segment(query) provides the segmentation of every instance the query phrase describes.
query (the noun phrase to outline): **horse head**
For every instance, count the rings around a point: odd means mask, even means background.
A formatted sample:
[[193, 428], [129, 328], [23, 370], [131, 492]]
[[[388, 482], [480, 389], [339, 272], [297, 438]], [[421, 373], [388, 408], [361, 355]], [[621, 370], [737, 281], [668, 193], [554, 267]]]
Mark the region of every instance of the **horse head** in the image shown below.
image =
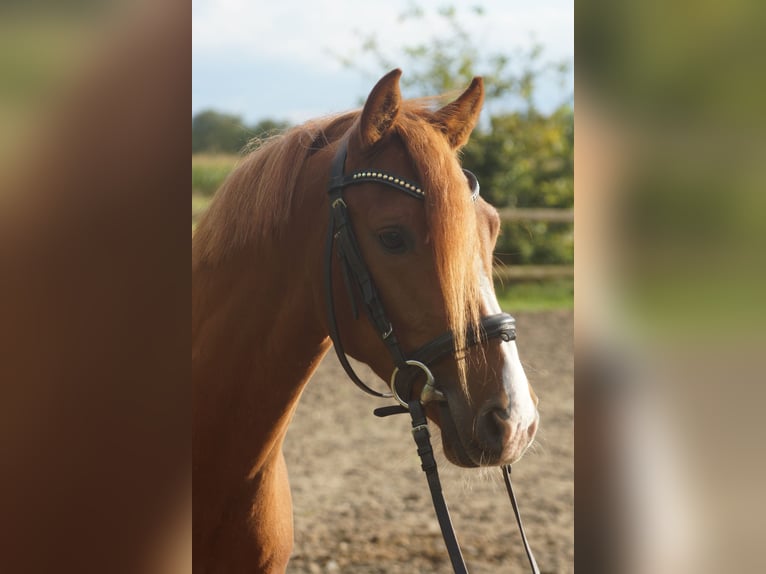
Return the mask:
[[[428, 100], [402, 101], [399, 85], [400, 70], [384, 75], [371, 92], [360, 115], [327, 154], [334, 153], [330, 200], [346, 219], [329, 224], [335, 239], [330, 296], [340, 341], [348, 354], [370, 366], [383, 380], [391, 380], [395, 395], [403, 394], [397, 378], [397, 352], [400, 363], [437, 341], [449, 346], [448, 353], [434, 352], [425, 370], [415, 366], [401, 378], [413, 381], [406, 391], [410, 397], [422, 397], [427, 416], [440, 427], [445, 454], [452, 463], [467, 467], [510, 464], [520, 458], [533, 440], [538, 424], [537, 399], [525, 375], [509, 326], [510, 316], [501, 314], [492, 282], [493, 250], [501, 227], [498, 212], [478, 195], [478, 181], [462, 169], [457, 155], [476, 125], [484, 98], [483, 81], [477, 77], [459, 98], [435, 111]], [[483, 336], [490, 328], [486, 317], [500, 317], [502, 336]], [[352, 247], [339, 241], [339, 225], [351, 226]], [[359, 264], [370, 272], [368, 278], [359, 279]]]

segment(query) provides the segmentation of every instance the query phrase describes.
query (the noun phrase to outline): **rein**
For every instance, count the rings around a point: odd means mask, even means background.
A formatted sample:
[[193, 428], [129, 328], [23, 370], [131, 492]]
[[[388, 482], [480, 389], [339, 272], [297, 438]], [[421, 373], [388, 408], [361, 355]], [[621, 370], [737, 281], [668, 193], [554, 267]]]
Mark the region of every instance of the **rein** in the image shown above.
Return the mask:
[[[325, 254], [325, 293], [329, 332], [339, 361], [350, 378], [360, 389], [373, 396], [395, 399], [398, 404], [375, 409], [374, 414], [381, 417], [408, 412], [411, 416], [412, 432], [426, 477], [437, 517], [455, 574], [468, 574], [442, 491], [434, 456], [424, 406], [432, 402], [446, 402], [446, 396], [439, 390], [429, 365], [455, 353], [453, 332], [442, 334], [408, 355], [402, 350], [358, 245], [343, 194], [344, 188], [360, 183], [373, 182], [386, 185], [422, 201], [424, 194], [421, 186], [390, 173], [376, 170], [360, 170], [344, 176], [348, 140], [343, 140], [332, 162], [330, 182], [328, 187], [331, 222], [329, 226]], [[353, 369], [346, 356], [340, 339], [335, 312], [332, 283], [333, 248], [337, 241], [338, 258], [355, 320], [359, 315], [356, 292], [358, 292], [364, 312], [391, 355], [394, 367], [389, 384], [391, 393], [383, 393], [376, 391], [363, 382]], [[515, 320], [509, 314], [500, 313], [481, 318], [479, 333], [469, 330], [466, 334], [466, 346], [473, 346], [497, 338], [507, 342], [516, 339]], [[506, 486], [533, 574], [539, 574], [539, 570], [527, 540], [510, 478], [511, 465], [503, 465], [502, 470]], [[479, 195], [479, 183], [474, 174], [463, 169], [474, 202]], [[419, 396], [413, 397], [413, 384], [425, 374], [426, 382]]]

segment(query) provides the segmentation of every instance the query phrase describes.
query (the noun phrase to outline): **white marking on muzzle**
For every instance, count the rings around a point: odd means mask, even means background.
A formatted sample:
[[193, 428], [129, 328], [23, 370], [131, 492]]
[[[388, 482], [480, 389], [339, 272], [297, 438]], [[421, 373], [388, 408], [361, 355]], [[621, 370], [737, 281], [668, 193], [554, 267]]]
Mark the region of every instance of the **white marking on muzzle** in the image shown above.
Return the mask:
[[[504, 356], [503, 363], [503, 380], [505, 384], [505, 390], [510, 402], [511, 408], [509, 423], [514, 430], [514, 442], [519, 439], [527, 441], [526, 430], [538, 417], [537, 410], [532, 398], [528, 380], [520, 360], [517, 347], [515, 341], [501, 343], [501, 349]], [[482, 314], [495, 314], [503, 312], [496, 297], [492, 283], [482, 267], [480, 273], [480, 282], [484, 308]]]

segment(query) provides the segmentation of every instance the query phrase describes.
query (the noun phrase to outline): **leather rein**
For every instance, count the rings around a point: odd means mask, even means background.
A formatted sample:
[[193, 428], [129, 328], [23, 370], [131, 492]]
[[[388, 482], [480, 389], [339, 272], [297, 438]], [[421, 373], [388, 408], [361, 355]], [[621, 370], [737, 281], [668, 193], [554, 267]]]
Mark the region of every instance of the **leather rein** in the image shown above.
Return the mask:
[[[395, 399], [399, 404], [375, 409], [374, 414], [381, 417], [408, 412], [411, 417], [413, 435], [428, 483], [437, 517], [455, 574], [467, 574], [467, 570], [451, 521], [442, 491], [432, 447], [424, 406], [432, 402], [446, 403], [446, 397], [439, 389], [429, 365], [454, 354], [454, 335], [450, 332], [442, 334], [408, 355], [402, 350], [356, 240], [347, 206], [343, 198], [345, 187], [368, 182], [383, 184], [420, 200], [424, 200], [424, 193], [419, 185], [390, 173], [377, 170], [360, 170], [344, 176], [347, 148], [347, 138], [341, 142], [331, 165], [331, 174], [328, 190], [331, 216], [325, 252], [325, 293], [329, 332], [339, 361], [350, 378], [360, 389], [373, 396]], [[361, 298], [361, 307], [391, 355], [394, 367], [389, 384], [391, 393], [383, 393], [376, 391], [363, 382], [350, 365], [342, 346], [335, 314], [332, 280], [333, 251], [337, 244], [336, 253], [355, 319], [359, 316], [357, 298]], [[509, 314], [501, 313], [481, 318], [479, 332], [467, 331], [466, 346], [481, 344], [496, 338], [506, 341], [516, 340], [515, 321]], [[511, 466], [506, 464], [502, 468], [504, 480], [520, 531], [522, 540], [533, 574], [539, 574], [539, 569], [527, 540], [510, 478]], [[463, 169], [474, 201], [479, 195], [479, 182], [473, 173]], [[413, 396], [413, 384], [424, 375], [426, 382], [418, 396]]]

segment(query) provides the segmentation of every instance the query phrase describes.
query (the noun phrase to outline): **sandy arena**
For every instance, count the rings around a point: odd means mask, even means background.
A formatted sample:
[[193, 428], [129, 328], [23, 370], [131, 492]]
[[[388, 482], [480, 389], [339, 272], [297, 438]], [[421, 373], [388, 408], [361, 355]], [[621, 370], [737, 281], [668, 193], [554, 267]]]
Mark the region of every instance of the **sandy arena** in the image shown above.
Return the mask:
[[[362, 393], [347, 378], [331, 350], [309, 384], [289, 430], [285, 448], [293, 498], [295, 522], [295, 548], [287, 571], [292, 574], [333, 572], [346, 573], [452, 573], [409, 428], [409, 417], [401, 415], [380, 420], [372, 415], [373, 408], [389, 403]], [[513, 468], [514, 485], [531, 543], [542, 573], [573, 573], [573, 316], [571, 311], [517, 312], [518, 343], [528, 377], [540, 399], [541, 426], [534, 446]], [[442, 484], [470, 574], [525, 573], [529, 570], [499, 469], [483, 470], [458, 469], [446, 461], [439, 445], [438, 432], [434, 432]], [[365, 368], [358, 369], [364, 380], [382, 384]]]

